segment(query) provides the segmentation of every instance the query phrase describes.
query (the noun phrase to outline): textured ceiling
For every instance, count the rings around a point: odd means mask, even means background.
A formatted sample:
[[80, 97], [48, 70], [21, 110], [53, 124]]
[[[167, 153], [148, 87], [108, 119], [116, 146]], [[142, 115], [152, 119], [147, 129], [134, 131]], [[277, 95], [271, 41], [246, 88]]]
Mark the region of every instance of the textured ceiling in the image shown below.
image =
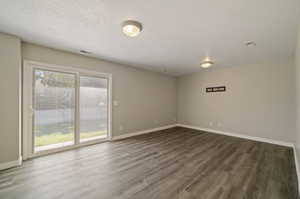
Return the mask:
[[[206, 56], [211, 56], [216, 62], [215, 67], [223, 67], [260, 62], [272, 59], [287, 58], [293, 55], [296, 41], [297, 19], [297, 10], [300, 0], [185, 0], [152, 0], [148, 1], [136, 0], [53, 0], [49, 1], [37, 0], [0, 0], [0, 31], [16, 35], [20, 37], [25, 41], [78, 53], [81, 49], [92, 52], [91, 56], [116, 62], [161, 72], [165, 69], [167, 74], [180, 75], [201, 70], [199, 63]], [[127, 38], [121, 31], [121, 23], [127, 19], [134, 19], [140, 21], [143, 25], [143, 31], [137, 38]], [[251, 39], [258, 43], [256, 47], [248, 48], [243, 44]]]

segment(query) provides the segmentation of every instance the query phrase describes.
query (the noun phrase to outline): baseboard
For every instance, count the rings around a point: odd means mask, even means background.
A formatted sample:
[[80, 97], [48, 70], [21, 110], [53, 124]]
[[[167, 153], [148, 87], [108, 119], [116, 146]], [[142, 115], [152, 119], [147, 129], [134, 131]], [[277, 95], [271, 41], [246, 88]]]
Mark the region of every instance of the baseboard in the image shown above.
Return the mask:
[[265, 138], [258, 137], [245, 135], [240, 134], [236, 133], [231, 133], [218, 130], [211, 129], [207, 128], [203, 128], [195, 126], [188, 125], [182, 124], [177, 124], [177, 126], [193, 129], [203, 131], [209, 132], [217, 134], [225, 135], [235, 137], [242, 138], [250, 140], [262, 142], [269, 143], [277, 145], [285, 146], [290, 147], [294, 147], [294, 144], [292, 143], [281, 141]]
[[19, 166], [22, 164], [22, 157], [18, 157], [20, 158], [17, 160], [12, 161], [3, 163], [0, 163], [0, 170], [2, 170], [14, 167]]
[[159, 131], [175, 127], [178, 125], [174, 124], [173, 125], [169, 125], [161, 127], [145, 130], [131, 133], [128, 133], [123, 135], [117, 136], [113, 136], [112, 141], [119, 140], [131, 137], [140, 135], [149, 133], [157, 131]]

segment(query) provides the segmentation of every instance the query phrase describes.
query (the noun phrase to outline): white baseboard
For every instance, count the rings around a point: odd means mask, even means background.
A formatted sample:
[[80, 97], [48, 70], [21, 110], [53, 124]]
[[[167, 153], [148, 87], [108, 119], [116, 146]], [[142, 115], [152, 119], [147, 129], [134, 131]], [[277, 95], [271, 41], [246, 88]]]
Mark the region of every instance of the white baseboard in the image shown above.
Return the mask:
[[113, 136], [112, 141], [123, 139], [135, 136], [149, 133], [153, 132], [167, 129], [172, 128], [178, 126], [175, 124], [171, 125], [169, 125], [161, 127], [145, 130], [131, 133], [128, 133], [123, 135], [117, 136]]
[[22, 164], [22, 157], [18, 157], [20, 158], [17, 160], [12, 161], [3, 163], [0, 163], [0, 170], [2, 170], [14, 167], [19, 166]]
[[242, 138], [250, 140], [262, 142], [274, 144], [283, 146], [292, 147], [295, 145], [292, 143], [281, 141], [265, 138], [258, 137], [245, 135], [240, 134], [236, 133], [231, 133], [218, 130], [211, 129], [198, 127], [196, 126], [187, 125], [181, 124], [177, 124], [177, 126], [193, 129], [202, 131], [214, 133], [224, 135], [235, 137]]

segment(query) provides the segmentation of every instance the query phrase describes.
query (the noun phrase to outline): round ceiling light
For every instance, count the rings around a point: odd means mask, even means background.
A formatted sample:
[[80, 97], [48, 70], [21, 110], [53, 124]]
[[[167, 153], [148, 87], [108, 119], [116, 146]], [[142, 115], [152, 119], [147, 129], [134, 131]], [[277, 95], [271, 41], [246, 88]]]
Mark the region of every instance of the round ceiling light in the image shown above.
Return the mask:
[[123, 32], [126, 35], [130, 37], [135, 37], [139, 35], [142, 30], [142, 24], [137, 21], [129, 20], [127, 21], [125, 21], [122, 26]]
[[214, 63], [214, 62], [207, 58], [208, 59], [206, 59], [200, 63], [201, 67], [203, 68], [207, 68], [211, 67]]

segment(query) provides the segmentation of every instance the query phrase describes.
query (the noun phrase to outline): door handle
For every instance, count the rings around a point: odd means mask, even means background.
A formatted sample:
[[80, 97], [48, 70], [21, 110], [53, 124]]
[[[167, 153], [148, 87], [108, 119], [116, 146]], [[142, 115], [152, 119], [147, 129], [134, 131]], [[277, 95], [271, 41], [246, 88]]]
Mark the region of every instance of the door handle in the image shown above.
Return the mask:
[[34, 114], [34, 110], [32, 106], [30, 106], [29, 109], [29, 114], [31, 118]]

